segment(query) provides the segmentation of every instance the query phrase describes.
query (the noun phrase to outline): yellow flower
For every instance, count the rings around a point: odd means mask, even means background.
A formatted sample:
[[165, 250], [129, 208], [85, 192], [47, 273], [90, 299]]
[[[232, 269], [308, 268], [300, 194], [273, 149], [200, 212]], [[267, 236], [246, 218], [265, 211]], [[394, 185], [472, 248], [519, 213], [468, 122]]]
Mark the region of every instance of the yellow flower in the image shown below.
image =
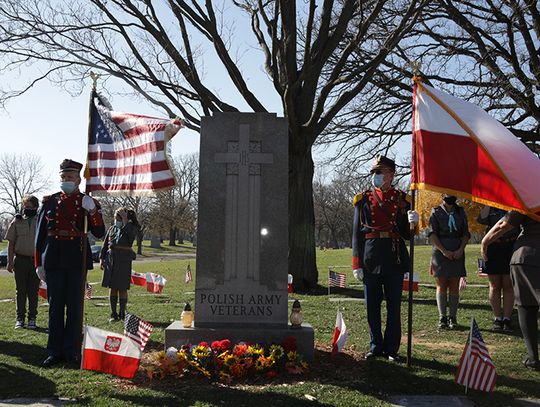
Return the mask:
[[289, 361], [294, 361], [296, 359], [297, 355], [296, 351], [291, 351], [287, 353], [287, 357]]
[[238, 362], [238, 358], [236, 356], [232, 355], [228, 354], [230, 355], [226, 355], [224, 359], [224, 364], [227, 366], [231, 366], [237, 363]]
[[192, 355], [196, 358], [203, 358], [208, 356], [209, 355], [209, 351], [207, 347], [201, 346], [196, 346], [192, 351]]
[[256, 370], [263, 370], [265, 367], [264, 357], [262, 356], [255, 361], [255, 366]]
[[277, 360], [278, 360], [284, 356], [284, 350], [282, 346], [278, 345], [271, 345], [269, 349], [270, 354]]
[[264, 353], [264, 348], [258, 344], [256, 344], [248, 347], [248, 353], [252, 353], [251, 354], [256, 356], [259, 355], [263, 355]]

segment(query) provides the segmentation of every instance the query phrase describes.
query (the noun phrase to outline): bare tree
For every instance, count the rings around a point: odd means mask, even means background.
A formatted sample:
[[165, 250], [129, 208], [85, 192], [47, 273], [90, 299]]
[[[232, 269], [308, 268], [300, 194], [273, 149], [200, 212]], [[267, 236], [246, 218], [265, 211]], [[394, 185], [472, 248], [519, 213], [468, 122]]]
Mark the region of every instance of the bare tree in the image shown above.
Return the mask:
[[198, 191], [198, 156], [195, 154], [178, 156], [172, 162], [177, 182], [177, 186], [169, 190], [157, 193], [154, 202], [154, 207], [151, 218], [152, 226], [152, 230], [169, 234], [169, 245], [172, 246], [176, 245], [176, 240], [181, 230], [192, 230], [195, 219], [195, 213], [197, 205]]
[[[253, 90], [253, 83], [242, 72], [242, 55], [246, 45], [245, 40], [234, 41], [234, 27], [246, 22], [254, 35], [247, 47], [258, 46], [261, 64], [281, 101], [289, 126], [289, 270], [294, 276], [295, 290], [305, 290], [315, 286], [318, 280], [315, 258], [312, 182], [314, 170], [311, 147], [333, 119], [346, 120], [341, 113], [366, 87], [375, 71], [414, 23], [425, 0], [339, 0], [310, 1], [270, 0], [197, 1], [167, 0], [165, 4], [150, 0], [115, 0], [67, 1], [31, 0], [23, 2], [0, 0], [0, 38], [1, 70], [23, 69], [30, 63], [39, 63], [45, 74], [33, 79], [26, 88], [3, 93], [2, 101], [17, 96], [31, 88], [37, 80], [47, 78], [64, 86], [77, 85], [92, 69], [122, 80], [136, 92], [173, 117], [179, 112], [186, 120], [188, 128], [198, 129], [201, 115], [238, 110], [241, 105], [255, 112], [265, 112], [266, 95], [257, 96]], [[234, 106], [213, 90], [205, 75], [206, 57], [215, 57], [222, 65], [212, 64], [239, 94]], [[232, 20], [229, 6], [242, 10], [247, 18], [240, 18], [237, 10]]]
[[[340, 142], [336, 163], [348, 162], [360, 166], [379, 153], [393, 155], [400, 149], [409, 148], [411, 129], [412, 77], [415, 73], [413, 66], [419, 63], [421, 75], [424, 81], [480, 106], [490, 113], [540, 156], [540, 7], [538, 2], [533, 0], [484, 0], [480, 1], [458, 0], [430, 1], [424, 9], [418, 23], [407, 34], [379, 67], [362, 93], [347, 107], [357, 116], [354, 122], [347, 119], [347, 114], [343, 113], [344, 120], [338, 115], [326, 130], [328, 134], [320, 139], [321, 143], [331, 143]], [[403, 171], [409, 167], [409, 160], [405, 159], [401, 161]]]
[[44, 172], [44, 168], [40, 157], [31, 153], [23, 154], [15, 154], [5, 153], [0, 156], [0, 214], [9, 214], [13, 215], [21, 210], [22, 197], [27, 194], [37, 194], [46, 189], [49, 185], [48, 176]]

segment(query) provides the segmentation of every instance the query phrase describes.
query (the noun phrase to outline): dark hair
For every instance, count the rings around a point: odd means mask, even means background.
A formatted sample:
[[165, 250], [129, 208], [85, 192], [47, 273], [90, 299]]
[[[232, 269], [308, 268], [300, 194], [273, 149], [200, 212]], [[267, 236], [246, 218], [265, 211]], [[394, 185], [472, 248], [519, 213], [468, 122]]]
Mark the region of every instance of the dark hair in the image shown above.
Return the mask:
[[128, 209], [127, 212], [127, 219], [132, 222], [132, 224], [138, 228], [140, 228], [140, 224], [138, 222], [135, 211], [131, 209]]
[[32, 204], [33, 207], [38, 208], [39, 206], [39, 201], [36, 196], [30, 195], [26, 195], [24, 196], [23, 196], [22, 200], [23, 206], [25, 203], [29, 203]]

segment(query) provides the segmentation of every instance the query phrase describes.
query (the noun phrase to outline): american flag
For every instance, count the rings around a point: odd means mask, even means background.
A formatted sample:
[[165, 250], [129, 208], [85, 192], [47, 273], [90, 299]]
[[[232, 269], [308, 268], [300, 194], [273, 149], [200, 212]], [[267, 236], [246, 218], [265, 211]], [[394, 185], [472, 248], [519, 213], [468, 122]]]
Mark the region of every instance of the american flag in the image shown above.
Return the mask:
[[149, 323], [143, 320], [132, 314], [127, 313], [125, 318], [124, 327], [124, 335], [130, 338], [138, 344], [143, 351], [151, 333], [154, 327]]
[[84, 299], [86, 299], [90, 300], [92, 297], [92, 285], [87, 282], [86, 283], [85, 288]]
[[182, 126], [180, 119], [170, 120], [113, 111], [107, 100], [93, 91], [90, 106], [90, 130], [87, 163], [85, 173], [87, 181], [87, 192], [91, 192], [95, 195], [143, 195], [158, 190], [175, 186], [176, 182], [168, 161], [169, 154], [168, 147], [168, 142], [179, 130]]
[[186, 284], [191, 282], [192, 280], [193, 282], [193, 278], [191, 268], [189, 263], [186, 270], [185, 278], [185, 282]]
[[467, 343], [460, 360], [455, 380], [459, 384], [461, 384], [468, 388], [491, 392], [494, 387], [497, 375], [495, 366], [490, 356], [475, 319], [473, 318], [470, 332]]
[[345, 284], [346, 276], [344, 273], [340, 273], [329, 270], [329, 275], [328, 282], [329, 286], [331, 286], [345, 288]]

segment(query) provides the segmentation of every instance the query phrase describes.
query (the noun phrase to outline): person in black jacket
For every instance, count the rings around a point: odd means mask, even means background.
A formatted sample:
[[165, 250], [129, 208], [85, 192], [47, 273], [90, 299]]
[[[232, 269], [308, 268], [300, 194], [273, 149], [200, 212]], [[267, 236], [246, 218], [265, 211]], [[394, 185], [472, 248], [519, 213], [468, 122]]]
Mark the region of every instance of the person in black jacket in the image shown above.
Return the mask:
[[[104, 287], [110, 288], [110, 299], [111, 313], [109, 321], [125, 320], [126, 308], [131, 279], [132, 262], [135, 258], [135, 254], [132, 249], [132, 245], [138, 233], [139, 225], [134, 211], [123, 207], [115, 211], [114, 224], [108, 229], [100, 255], [100, 267], [104, 271], [102, 285]], [[120, 309], [119, 313], [116, 312], [118, 299], [120, 300]]]
[[[43, 198], [43, 204], [38, 215], [35, 246], [35, 265], [38, 276], [47, 283], [47, 291], [49, 306], [49, 331], [47, 348], [48, 356], [41, 366], [49, 367], [65, 361], [79, 361], [80, 355], [75, 354], [76, 346], [82, 334], [79, 330], [80, 324], [81, 290], [83, 279], [87, 275], [83, 271], [83, 237], [85, 233], [84, 219], [87, 218], [89, 229], [96, 238], [101, 238], [105, 231], [99, 203], [91, 197], [79, 191], [81, 163], [66, 159], [60, 164], [61, 192]], [[86, 269], [92, 269], [93, 265], [89, 244], [86, 240]]]
[[[366, 358], [384, 356], [391, 360], [397, 360], [401, 337], [401, 299], [404, 273], [409, 271], [409, 254], [403, 239], [408, 239], [410, 235], [408, 212], [410, 206], [405, 193], [391, 186], [395, 173], [395, 162], [383, 156], [378, 156], [371, 170], [373, 188], [355, 196], [353, 202], [355, 208], [352, 243], [353, 249], [352, 268], [356, 278], [363, 281], [369, 327], [371, 336], [370, 349], [366, 354]], [[384, 337], [381, 328], [381, 306], [384, 295], [386, 301], [387, 317]]]

